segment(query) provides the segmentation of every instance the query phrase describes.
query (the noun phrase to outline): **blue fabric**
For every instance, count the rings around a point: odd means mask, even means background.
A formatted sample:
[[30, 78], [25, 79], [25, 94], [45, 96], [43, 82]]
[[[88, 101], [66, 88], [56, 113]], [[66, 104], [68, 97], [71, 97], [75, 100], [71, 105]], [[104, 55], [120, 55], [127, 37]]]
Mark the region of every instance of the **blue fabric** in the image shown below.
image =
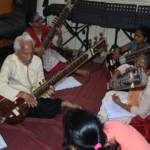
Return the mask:
[[[133, 52], [137, 49], [137, 45], [133, 42], [135, 41], [131, 41], [130, 44], [131, 52]], [[144, 48], [145, 47], [149, 46], [149, 43], [145, 42], [144, 44]]]

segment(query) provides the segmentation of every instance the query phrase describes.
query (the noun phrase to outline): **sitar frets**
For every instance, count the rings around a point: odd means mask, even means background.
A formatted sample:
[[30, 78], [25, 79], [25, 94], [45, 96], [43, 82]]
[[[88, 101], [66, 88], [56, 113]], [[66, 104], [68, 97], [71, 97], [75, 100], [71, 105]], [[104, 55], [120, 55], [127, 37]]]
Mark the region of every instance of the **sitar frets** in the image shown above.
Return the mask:
[[51, 42], [56, 32], [56, 27], [61, 27], [65, 20], [68, 16], [70, 12], [74, 5], [75, 4], [69, 3], [65, 6], [65, 7], [60, 14], [58, 18], [56, 18], [56, 22], [54, 24], [52, 28], [48, 34], [46, 38], [40, 47], [46, 49], [49, 44], [50, 40]]
[[136, 51], [132, 53], [127, 55], [126, 57], [126, 61], [129, 62], [133, 60], [131, 59], [135, 59], [136, 56], [137, 58], [138, 54], [143, 53], [144, 53], [144, 52], [149, 50], [150, 53], [150, 46], [146, 46], [148, 47], [145, 47]]
[[74, 61], [68, 65], [61, 71], [57, 73], [57, 74], [53, 76], [49, 79], [47, 79], [47, 81], [33, 92], [34, 96], [37, 97], [39, 96], [47, 90], [48, 90], [48, 89], [50, 85], [54, 85], [57, 81], [61, 79], [65, 76], [70, 74], [82, 64], [86, 61], [88, 60], [88, 54], [83, 54], [85, 55], [82, 55]]

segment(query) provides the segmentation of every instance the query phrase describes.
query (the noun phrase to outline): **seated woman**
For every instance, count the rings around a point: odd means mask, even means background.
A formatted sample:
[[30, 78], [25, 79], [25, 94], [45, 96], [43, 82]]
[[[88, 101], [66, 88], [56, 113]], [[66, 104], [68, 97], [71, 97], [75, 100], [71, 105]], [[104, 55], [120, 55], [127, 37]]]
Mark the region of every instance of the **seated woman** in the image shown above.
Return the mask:
[[75, 109], [73, 110], [68, 110], [64, 115], [63, 119], [64, 135], [64, 139], [63, 150], [116, 150], [116, 148], [119, 150], [119, 149], [124, 150], [149, 150], [150, 146], [143, 136], [131, 126], [130, 125], [126, 125], [118, 121], [109, 121], [103, 124], [100, 121], [94, 114], [84, 110], [79, 109]]
[[[148, 75], [148, 81], [146, 87], [136, 88], [131, 89], [129, 92], [119, 91], [108, 91], [105, 95], [102, 101], [102, 104], [98, 113], [98, 118], [103, 122], [105, 122], [109, 120], [108, 117], [108, 115], [104, 106], [105, 101], [113, 101], [124, 109], [136, 115], [140, 115], [143, 118], [147, 117], [150, 113], [150, 99], [149, 101], [150, 93], [150, 77], [148, 74], [148, 72], [150, 68], [150, 54], [144, 53], [137, 58], [137, 66], [142, 67], [144, 72]], [[130, 67], [134, 67], [132, 66], [127, 64], [123, 64], [117, 69], [115, 73], [112, 77], [110, 81], [110, 85], [111, 85], [113, 81], [117, 80], [117, 79], [120, 74], [124, 74], [127, 68], [128, 69]], [[132, 116], [128, 116], [124, 117], [122, 117], [115, 119], [128, 124], [131, 122]], [[126, 99], [128, 102], [128, 104], [123, 103]]]
[[[42, 59], [44, 70], [45, 76], [47, 76], [51, 73], [55, 74], [57, 72], [61, 70], [68, 62], [65, 58], [58, 53], [58, 52], [51, 48], [53, 46], [51, 45], [60, 46], [62, 43], [62, 32], [60, 28], [56, 28], [56, 33], [52, 41], [53, 42], [50, 42], [47, 49], [45, 51], [43, 48], [39, 48], [44, 40], [45, 40], [48, 33], [51, 29], [51, 27], [44, 25], [43, 24], [43, 20], [41, 16], [36, 12], [37, 13], [35, 13], [29, 17], [27, 22], [30, 27], [26, 29], [24, 33], [22, 34], [28, 34], [34, 40], [35, 44], [35, 53]], [[88, 74], [88, 72], [83, 70], [79, 70], [75, 72], [84, 76], [87, 76]]]
[[149, 31], [150, 32], [148, 28], [146, 27], [142, 27], [138, 28], [135, 32], [135, 34], [133, 40], [134, 41], [129, 42], [131, 43], [125, 44], [125, 45], [115, 49], [114, 52], [114, 59], [118, 59], [122, 54], [129, 51], [133, 52], [135, 51], [143, 48], [149, 46], [148, 39], [149, 41], [149, 33], [150, 35]]

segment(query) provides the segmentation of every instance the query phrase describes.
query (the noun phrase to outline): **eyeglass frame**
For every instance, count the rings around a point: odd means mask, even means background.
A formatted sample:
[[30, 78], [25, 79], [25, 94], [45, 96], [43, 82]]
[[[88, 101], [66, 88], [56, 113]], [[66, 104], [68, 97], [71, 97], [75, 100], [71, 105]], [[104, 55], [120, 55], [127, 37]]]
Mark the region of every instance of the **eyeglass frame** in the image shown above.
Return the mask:
[[42, 23], [44, 19], [41, 17], [40, 17], [37, 19], [32, 21], [37, 23], [41, 21]]

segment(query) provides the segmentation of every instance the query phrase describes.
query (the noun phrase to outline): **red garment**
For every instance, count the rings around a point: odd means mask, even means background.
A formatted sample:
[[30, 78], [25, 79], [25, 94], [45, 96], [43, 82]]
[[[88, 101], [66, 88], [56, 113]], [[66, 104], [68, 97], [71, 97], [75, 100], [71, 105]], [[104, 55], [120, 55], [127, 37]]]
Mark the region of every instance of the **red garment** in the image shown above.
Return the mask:
[[63, 69], [68, 63], [68, 60], [66, 63], [60, 62], [53, 68], [49, 71], [49, 72], [44, 69], [44, 75], [46, 79], [50, 74], [54, 74], [53, 75], [57, 73], [59, 71]]
[[[41, 41], [39, 38], [33, 29], [33, 28], [30, 27], [25, 30], [25, 32], [27, 32], [35, 42], [35, 47], [39, 47], [45, 39], [47, 35], [51, 28], [49, 26], [43, 25], [42, 24], [41, 31], [42, 31], [41, 34]], [[51, 70], [47, 71], [45, 70], [47, 69], [44, 69], [44, 73], [45, 77], [49, 76], [51, 73], [54, 74], [60, 70], [64, 69], [62, 68], [69, 62], [65, 62], [59, 61], [58, 62]], [[51, 48], [52, 44], [52, 42], [51, 42], [48, 47], [49, 48]]]
[[[45, 39], [47, 35], [51, 28], [45, 25], [42, 25], [41, 29], [42, 27], [41, 32], [42, 30], [41, 36], [41, 40], [40, 40], [34, 30], [30, 27], [25, 30], [25, 32], [29, 33], [29, 34], [32, 38], [33, 40], [34, 38], [35, 43], [35, 47], [39, 47]], [[48, 47], [49, 49], [52, 45], [52, 44], [51, 42]]]
[[139, 116], [135, 116], [131, 121], [130, 125], [131, 125], [139, 131], [145, 138], [147, 140], [150, 142], [150, 115], [148, 116], [144, 119]]

